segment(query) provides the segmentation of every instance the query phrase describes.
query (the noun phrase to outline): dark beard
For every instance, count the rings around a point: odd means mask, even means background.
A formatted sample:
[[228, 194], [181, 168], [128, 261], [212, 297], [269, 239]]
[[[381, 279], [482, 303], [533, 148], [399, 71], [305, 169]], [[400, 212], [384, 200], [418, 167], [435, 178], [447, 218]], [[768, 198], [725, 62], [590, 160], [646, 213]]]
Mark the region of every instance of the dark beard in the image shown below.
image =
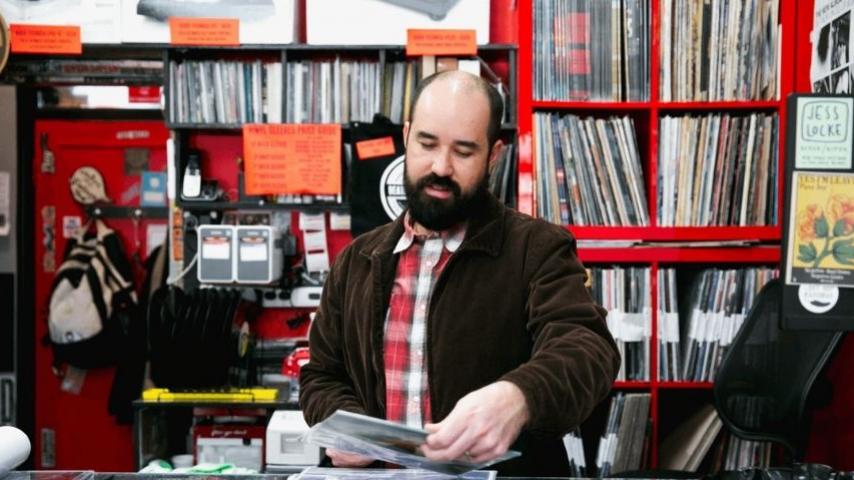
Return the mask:
[[[486, 202], [488, 197], [488, 175], [486, 172], [472, 193], [464, 194], [458, 184], [447, 177], [440, 177], [433, 173], [426, 175], [413, 184], [410, 180], [408, 173], [405, 168], [404, 179], [404, 184], [408, 208], [413, 220], [431, 231], [444, 231], [466, 220]], [[423, 190], [429, 185], [439, 186], [449, 189], [452, 195], [447, 199], [439, 199], [428, 196]]]

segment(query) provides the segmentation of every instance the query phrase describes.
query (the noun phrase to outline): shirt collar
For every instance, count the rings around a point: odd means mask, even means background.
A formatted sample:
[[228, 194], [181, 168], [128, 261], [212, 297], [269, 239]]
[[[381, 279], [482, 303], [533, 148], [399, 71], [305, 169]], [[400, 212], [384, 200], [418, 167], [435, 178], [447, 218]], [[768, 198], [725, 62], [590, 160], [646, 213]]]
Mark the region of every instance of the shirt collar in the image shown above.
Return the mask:
[[[464, 239], [466, 231], [467, 224], [464, 222], [447, 230], [439, 232], [430, 232], [427, 236], [427, 238], [441, 237], [443, 241], [445, 249], [452, 253], [457, 251]], [[404, 231], [393, 251], [394, 255], [406, 250], [411, 246], [415, 239], [416, 235], [414, 227], [414, 222], [407, 209], [403, 222]]]

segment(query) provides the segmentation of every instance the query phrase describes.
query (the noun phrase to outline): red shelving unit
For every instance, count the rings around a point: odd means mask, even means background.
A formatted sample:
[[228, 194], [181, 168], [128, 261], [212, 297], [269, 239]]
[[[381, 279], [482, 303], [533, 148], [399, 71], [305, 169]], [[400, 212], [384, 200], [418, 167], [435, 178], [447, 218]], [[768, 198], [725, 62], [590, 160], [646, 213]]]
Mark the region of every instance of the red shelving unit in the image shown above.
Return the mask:
[[536, 110], [617, 110], [621, 111], [632, 110], [641, 110], [650, 109], [652, 105], [650, 102], [574, 102], [533, 100], [532, 108]]
[[683, 241], [738, 240], [779, 241], [781, 232], [779, 226], [713, 227], [612, 227], [590, 226], [568, 226], [567, 229], [579, 240], [611, 240], [626, 239], [650, 241]]
[[[650, 100], [639, 102], [590, 102], [544, 101], [533, 98], [533, 2], [519, 2], [518, 22], [519, 42], [518, 72], [519, 184], [519, 210], [534, 215], [535, 209], [533, 121], [533, 112], [574, 112], [581, 115], [601, 117], [618, 114], [627, 114], [635, 120], [643, 164], [651, 225], [646, 227], [567, 226], [579, 242], [578, 255], [585, 264], [639, 264], [651, 266], [651, 292], [657, 292], [657, 270], [662, 266], [697, 264], [720, 265], [779, 265], [781, 230], [780, 225], [732, 227], [665, 227], [656, 225], [657, 160], [658, 156], [659, 118], [669, 115], [705, 114], [713, 112], [777, 112], [779, 119], [778, 167], [782, 173], [785, 148], [786, 96], [795, 89], [795, 72], [794, 46], [808, 44], [808, 40], [795, 41], [798, 35], [808, 35], [809, 31], [797, 24], [797, 2], [793, 0], [780, 0], [779, 16], [782, 28], [779, 73], [780, 99], [768, 101], [667, 102], [659, 100], [660, 0], [648, 0], [651, 15], [650, 70]], [[649, 382], [617, 382], [613, 388], [619, 390], [648, 390], [651, 394], [651, 416], [652, 420], [650, 466], [654, 469], [658, 466], [659, 418], [667, 413], [659, 411], [659, 396], [661, 392], [686, 391], [711, 392], [712, 382], [659, 382], [657, 378], [657, 299], [654, 293], [651, 300], [652, 327]], [[589, 240], [627, 240], [656, 243], [650, 246], [592, 248]], [[704, 242], [709, 241], [728, 242], [720, 246], [697, 248], [683, 246], [685, 242]], [[778, 175], [778, 218], [782, 218], [782, 175]], [[743, 247], [729, 246], [730, 241], [744, 241], [750, 245]]]
[[651, 382], [633, 381], [618, 381], [613, 384], [613, 389], [620, 390], [645, 390], [650, 388]]
[[712, 382], [659, 382], [655, 385], [660, 389], [697, 389], [710, 390], [714, 387]]
[[635, 247], [605, 248], [578, 248], [578, 254], [583, 263], [640, 263], [657, 265], [661, 263], [755, 264], [768, 264], [780, 262], [780, 248], [776, 246], [748, 247], [740, 248], [712, 248], [633, 246]]

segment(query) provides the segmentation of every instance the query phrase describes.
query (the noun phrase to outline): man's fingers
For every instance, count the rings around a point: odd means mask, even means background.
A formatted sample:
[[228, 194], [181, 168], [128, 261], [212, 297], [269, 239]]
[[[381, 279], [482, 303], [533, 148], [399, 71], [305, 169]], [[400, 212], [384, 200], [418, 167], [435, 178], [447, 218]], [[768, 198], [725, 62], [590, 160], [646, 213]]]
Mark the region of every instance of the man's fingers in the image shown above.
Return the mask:
[[464, 457], [464, 455], [472, 446], [477, 440], [477, 436], [473, 429], [469, 428], [463, 430], [462, 434], [452, 437], [452, 443], [441, 448], [436, 448], [428, 444], [424, 452], [427, 457], [434, 460], [445, 461], [449, 461], [458, 459]]
[[466, 426], [463, 422], [456, 421], [453, 412], [444, 420], [435, 426], [437, 430], [426, 438], [426, 445], [429, 449], [434, 451], [446, 449], [454, 443], [462, 435], [465, 430]]
[[473, 448], [469, 453], [472, 458], [472, 463], [481, 463], [490, 461], [495, 459], [506, 453], [510, 446], [503, 442], [500, 442], [495, 444], [490, 448], [485, 450], [478, 450], [477, 448]]
[[334, 466], [339, 467], [358, 467], [365, 466], [372, 463], [372, 459], [360, 455], [333, 449], [327, 449], [326, 453], [331, 459]]
[[468, 451], [469, 455], [474, 458], [479, 458], [485, 455], [490, 455], [495, 451], [500, 449], [501, 439], [496, 433], [489, 433], [479, 439]]
[[424, 425], [424, 430], [430, 434], [437, 432], [441, 427], [442, 423], [438, 423], [428, 423]]

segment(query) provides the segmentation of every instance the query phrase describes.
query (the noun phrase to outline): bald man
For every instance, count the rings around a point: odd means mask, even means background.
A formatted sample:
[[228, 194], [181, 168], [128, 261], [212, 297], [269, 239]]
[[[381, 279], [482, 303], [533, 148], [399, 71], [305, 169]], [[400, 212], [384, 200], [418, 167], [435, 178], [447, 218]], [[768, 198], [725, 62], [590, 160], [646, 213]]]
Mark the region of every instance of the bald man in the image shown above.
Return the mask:
[[[484, 80], [463, 72], [442, 72], [424, 79], [414, 92], [408, 123], [404, 126], [406, 211], [395, 221], [356, 238], [337, 258], [325, 286], [320, 308], [310, 333], [311, 360], [302, 369], [300, 403], [310, 426], [341, 409], [425, 428], [430, 434], [421, 450], [431, 459], [482, 462], [497, 458], [513, 447], [524, 455], [494, 466], [501, 475], [554, 476], [570, 474], [561, 436], [582, 422], [608, 393], [619, 368], [619, 354], [604, 321], [606, 311], [594, 304], [585, 286], [585, 272], [576, 255], [575, 240], [565, 229], [505, 208], [488, 191], [488, 174], [499, 155], [502, 101], [496, 90]], [[371, 465], [372, 459], [332, 450], [326, 452], [335, 466], [355, 467]]]

